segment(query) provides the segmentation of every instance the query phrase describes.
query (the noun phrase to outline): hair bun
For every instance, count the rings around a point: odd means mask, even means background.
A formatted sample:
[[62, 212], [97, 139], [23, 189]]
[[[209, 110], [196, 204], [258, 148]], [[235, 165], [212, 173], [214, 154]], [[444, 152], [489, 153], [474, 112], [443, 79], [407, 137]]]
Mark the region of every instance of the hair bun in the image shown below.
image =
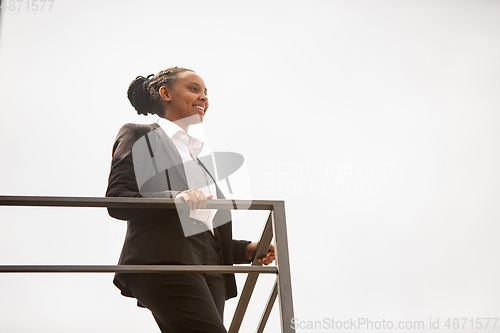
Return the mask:
[[151, 102], [151, 96], [149, 91], [150, 77], [155, 76], [152, 74], [147, 77], [139, 76], [134, 79], [130, 84], [127, 92], [127, 96], [130, 102], [137, 112], [139, 114], [146, 115], [152, 112], [153, 106]]

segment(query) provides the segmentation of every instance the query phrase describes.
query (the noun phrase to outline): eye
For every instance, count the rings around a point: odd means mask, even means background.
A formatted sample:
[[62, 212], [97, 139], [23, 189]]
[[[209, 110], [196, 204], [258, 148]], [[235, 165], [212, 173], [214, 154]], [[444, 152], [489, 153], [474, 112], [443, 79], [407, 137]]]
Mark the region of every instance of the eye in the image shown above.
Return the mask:
[[198, 91], [196, 87], [192, 87], [190, 88], [193, 92], [197, 92]]

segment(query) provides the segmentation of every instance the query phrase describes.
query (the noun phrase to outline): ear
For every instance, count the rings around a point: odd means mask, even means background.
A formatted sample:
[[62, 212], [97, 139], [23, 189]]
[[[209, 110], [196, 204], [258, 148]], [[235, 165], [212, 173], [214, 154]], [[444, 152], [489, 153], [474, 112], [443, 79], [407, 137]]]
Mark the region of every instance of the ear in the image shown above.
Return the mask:
[[159, 88], [159, 92], [160, 98], [166, 101], [171, 101], [171, 97], [170, 90], [167, 88], [163, 86]]

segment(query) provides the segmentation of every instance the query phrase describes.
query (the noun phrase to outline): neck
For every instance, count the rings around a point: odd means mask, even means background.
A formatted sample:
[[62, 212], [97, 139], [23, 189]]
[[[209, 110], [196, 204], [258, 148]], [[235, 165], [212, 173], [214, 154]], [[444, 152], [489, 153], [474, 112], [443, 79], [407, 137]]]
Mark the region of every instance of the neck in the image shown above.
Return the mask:
[[168, 120], [174, 123], [183, 129], [186, 133], [187, 135], [189, 127], [191, 124], [187, 121], [186, 120], [188, 119], [171, 119], [171, 118], [167, 116], [168, 117], [163, 117], [163, 118]]
[[181, 127], [186, 133], [187, 135], [190, 124], [182, 119], [178, 120], [175, 123]]
[[190, 124], [185, 121], [182, 120], [184, 119], [181, 119], [173, 121], [173, 122], [182, 128], [186, 133], [187, 135], [188, 131]]

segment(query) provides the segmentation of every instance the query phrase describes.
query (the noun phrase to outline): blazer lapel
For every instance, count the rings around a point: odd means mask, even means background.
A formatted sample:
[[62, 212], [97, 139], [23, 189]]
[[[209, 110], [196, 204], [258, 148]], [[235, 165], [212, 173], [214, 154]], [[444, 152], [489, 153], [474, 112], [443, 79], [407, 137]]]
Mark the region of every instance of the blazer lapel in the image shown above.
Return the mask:
[[[169, 176], [172, 172], [170, 171], [177, 171], [182, 180], [182, 184], [172, 185], [172, 190], [185, 190], [189, 188], [182, 159], [173, 142], [157, 123], [153, 123], [152, 126], [154, 130], [147, 134], [150, 134], [149, 139], [156, 142], [156, 147], [163, 147], [164, 150], [163, 155], [160, 151], [157, 155], [155, 151], [155, 157], [158, 158], [161, 156], [170, 156], [171, 161], [163, 162], [158, 163], [158, 169], [163, 169], [164, 168], [168, 170]], [[215, 185], [218, 199], [225, 199], [225, 197], [220, 189], [211, 173], [201, 161], [197, 158], [198, 163], [200, 164], [212, 179]], [[169, 181], [176, 181], [174, 175], [172, 175]], [[161, 163], [162, 167], [159, 167]]]
[[158, 149], [158, 153], [155, 152], [155, 156], [159, 169], [167, 170], [171, 183], [172, 190], [184, 190], [188, 189], [188, 184], [186, 175], [181, 156], [180, 155], [171, 139], [170, 139], [157, 123], [153, 124], [154, 130], [148, 133], [150, 141], [155, 142], [154, 146]]
[[217, 198], [220, 199], [225, 199], [225, 197], [222, 192], [218, 186], [216, 181], [215, 179], [210, 172], [201, 161], [201, 160], [197, 158], [198, 163], [200, 164], [209, 175], [212, 179], [213, 180], [216, 187], [217, 194]]

